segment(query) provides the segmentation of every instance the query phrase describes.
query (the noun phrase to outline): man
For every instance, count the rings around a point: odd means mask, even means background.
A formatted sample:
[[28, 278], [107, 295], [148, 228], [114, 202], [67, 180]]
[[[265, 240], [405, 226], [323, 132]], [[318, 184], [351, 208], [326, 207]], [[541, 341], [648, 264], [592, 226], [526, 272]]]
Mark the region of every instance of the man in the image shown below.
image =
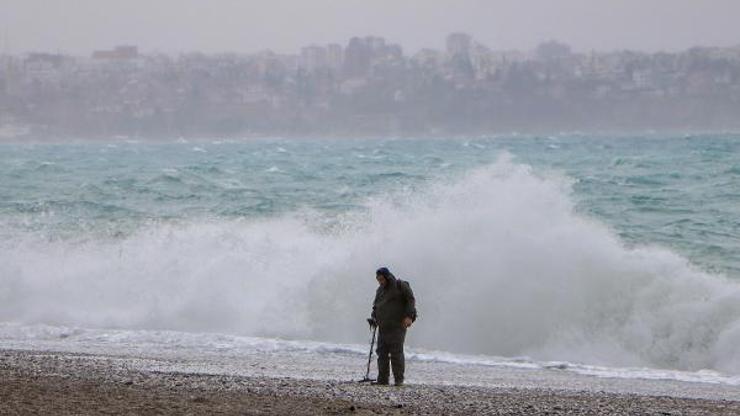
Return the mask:
[[372, 317], [368, 320], [371, 326], [377, 326], [379, 330], [377, 349], [378, 359], [378, 377], [375, 384], [382, 385], [388, 385], [390, 372], [389, 365], [389, 355], [396, 386], [403, 386], [405, 363], [403, 348], [406, 332], [415, 320], [417, 316], [414, 295], [408, 283], [396, 278], [387, 268], [383, 267], [376, 271], [376, 278], [379, 284], [373, 304]]

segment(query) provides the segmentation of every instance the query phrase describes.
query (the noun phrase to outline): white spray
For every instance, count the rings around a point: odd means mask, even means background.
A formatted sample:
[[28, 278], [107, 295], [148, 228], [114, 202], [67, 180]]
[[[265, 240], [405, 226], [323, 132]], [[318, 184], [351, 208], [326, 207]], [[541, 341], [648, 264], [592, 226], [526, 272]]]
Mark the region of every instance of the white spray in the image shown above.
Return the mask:
[[473, 172], [454, 183], [437, 185], [421, 194], [368, 201], [369, 214], [360, 221], [348, 221], [344, 232], [320, 232], [295, 217], [247, 221], [216, 221], [158, 225], [119, 241], [42, 241], [29, 237], [3, 243], [0, 259], [0, 321], [125, 328], [160, 328], [361, 343], [367, 334], [364, 323], [375, 288], [374, 269], [387, 264], [401, 278], [409, 280], [418, 296], [420, 317], [408, 338], [412, 345], [431, 349], [509, 356], [525, 355], [544, 360], [564, 360], [609, 365], [642, 365], [689, 370], [708, 368], [740, 374], [740, 284], [696, 270], [679, 256], [663, 248], [625, 248], [608, 228], [573, 211], [568, 180], [536, 176], [528, 168], [505, 160]]

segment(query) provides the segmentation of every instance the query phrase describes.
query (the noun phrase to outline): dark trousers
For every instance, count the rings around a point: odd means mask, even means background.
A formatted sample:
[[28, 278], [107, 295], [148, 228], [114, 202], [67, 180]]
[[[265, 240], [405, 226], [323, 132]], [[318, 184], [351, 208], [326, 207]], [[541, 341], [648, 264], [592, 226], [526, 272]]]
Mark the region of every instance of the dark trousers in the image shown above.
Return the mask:
[[377, 347], [376, 351], [378, 355], [378, 376], [377, 381], [381, 383], [385, 383], [389, 382], [390, 368], [391, 366], [396, 383], [403, 382], [404, 378], [405, 362], [403, 346], [405, 340], [406, 328], [394, 328], [388, 329], [380, 327]]

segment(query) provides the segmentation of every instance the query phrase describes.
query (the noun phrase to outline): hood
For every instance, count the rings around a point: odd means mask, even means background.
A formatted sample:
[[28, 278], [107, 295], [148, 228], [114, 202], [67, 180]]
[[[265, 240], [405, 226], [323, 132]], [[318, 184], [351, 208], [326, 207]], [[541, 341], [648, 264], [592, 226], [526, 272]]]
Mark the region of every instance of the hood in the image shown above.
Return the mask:
[[388, 281], [386, 286], [384, 287], [391, 287], [396, 285], [397, 279], [386, 267], [380, 267], [376, 272], [376, 274], [379, 274], [384, 276], [387, 280]]

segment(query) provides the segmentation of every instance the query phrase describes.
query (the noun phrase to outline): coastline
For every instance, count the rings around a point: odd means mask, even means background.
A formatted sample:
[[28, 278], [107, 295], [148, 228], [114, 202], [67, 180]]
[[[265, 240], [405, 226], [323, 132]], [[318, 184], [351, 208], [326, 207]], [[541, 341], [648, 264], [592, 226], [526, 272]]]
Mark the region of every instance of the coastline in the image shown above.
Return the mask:
[[294, 415], [345, 414], [359, 415], [380, 414], [397, 415], [410, 414], [447, 415], [480, 414], [602, 414], [707, 415], [740, 414], [740, 401], [592, 391], [561, 390], [543, 387], [484, 387], [414, 383], [401, 387], [377, 387], [350, 381], [328, 380], [236, 374], [210, 374], [150, 369], [139, 365], [140, 358], [118, 355], [98, 355], [75, 353], [0, 349], [0, 414], [184, 414], [289, 414]]
[[200, 134], [175, 134], [148, 136], [144, 135], [66, 134], [31, 134], [20, 136], [0, 136], [0, 144], [11, 145], [30, 144], [39, 145], [48, 144], [52, 145], [69, 144], [149, 144], [156, 145], [178, 143], [249, 143], [266, 140], [271, 141], [350, 140], [382, 141], [387, 140], [474, 140], [518, 138], [583, 137], [595, 139], [621, 139], [639, 136], [648, 139], [654, 138], [681, 139], [688, 137], [710, 137], [720, 135], [735, 136], [740, 135], [740, 127], [715, 128], [711, 127], [699, 128], [686, 126], [667, 128], [590, 128], [581, 129], [573, 128], [549, 128], [528, 130], [523, 128], [516, 128], [466, 132], [436, 132], [424, 131], [393, 134], [345, 132], [315, 132], [311, 133], [283, 132], [272, 132], [233, 134], [204, 133]]

